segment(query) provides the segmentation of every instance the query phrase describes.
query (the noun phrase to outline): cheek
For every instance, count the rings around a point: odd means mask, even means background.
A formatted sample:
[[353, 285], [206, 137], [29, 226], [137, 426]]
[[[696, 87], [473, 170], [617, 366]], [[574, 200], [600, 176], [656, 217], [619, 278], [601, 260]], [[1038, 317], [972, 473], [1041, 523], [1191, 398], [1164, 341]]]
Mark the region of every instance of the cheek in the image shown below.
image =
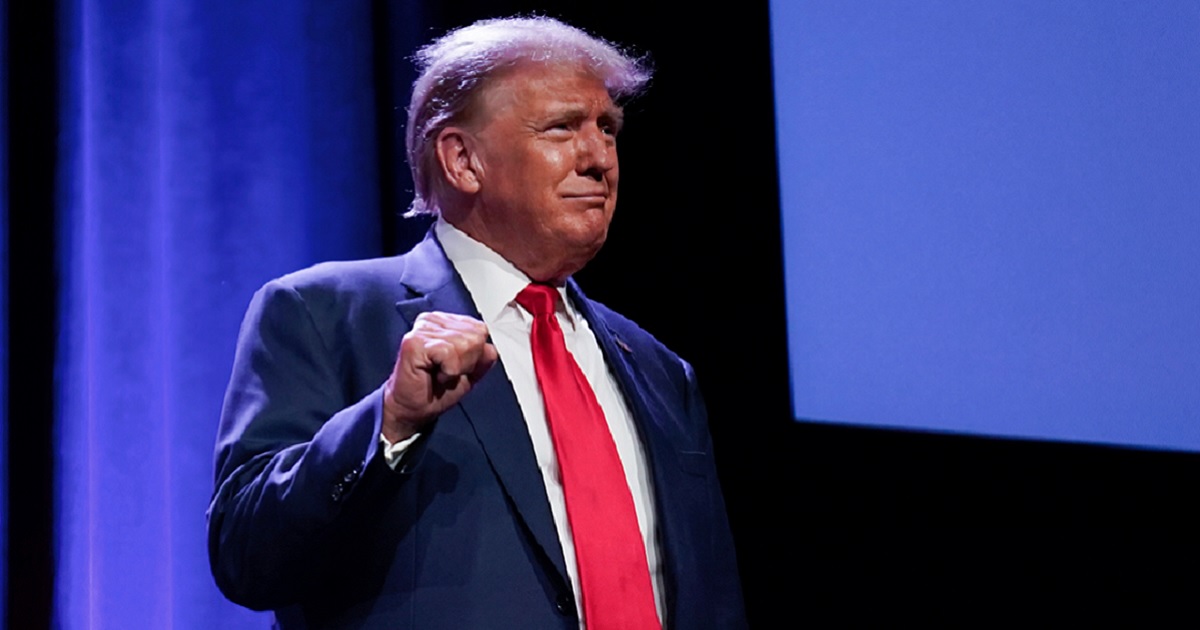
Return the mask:
[[565, 180], [569, 174], [574, 171], [574, 161], [565, 152], [559, 151], [548, 151], [542, 158], [542, 168], [543, 172], [547, 178], [557, 182]]
[[576, 150], [572, 142], [546, 142], [537, 147], [535, 151], [529, 156], [531, 162], [536, 161], [539, 168], [543, 169], [546, 174], [555, 173], [560, 175], [574, 170], [576, 162]]

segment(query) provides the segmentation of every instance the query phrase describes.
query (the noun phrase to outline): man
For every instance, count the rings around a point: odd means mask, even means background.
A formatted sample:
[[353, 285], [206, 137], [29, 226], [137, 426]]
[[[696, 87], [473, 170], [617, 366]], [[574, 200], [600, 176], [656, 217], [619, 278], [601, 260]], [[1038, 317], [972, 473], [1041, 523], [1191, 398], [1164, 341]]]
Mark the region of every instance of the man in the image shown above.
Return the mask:
[[321, 265], [271, 282], [256, 294], [243, 325], [218, 437], [216, 490], [209, 512], [209, 547], [214, 576], [228, 598], [253, 609], [275, 609], [280, 627], [429, 628], [723, 628], [744, 626], [739, 582], [703, 408], [690, 367], [631, 322], [585, 297], [569, 278], [600, 250], [615, 207], [619, 174], [615, 139], [623, 116], [617, 100], [638, 93], [650, 76], [641, 63], [581, 31], [545, 17], [484, 21], [446, 35], [418, 53], [422, 69], [409, 110], [408, 151], [417, 193], [414, 210], [440, 215], [430, 235], [410, 253], [395, 258]]

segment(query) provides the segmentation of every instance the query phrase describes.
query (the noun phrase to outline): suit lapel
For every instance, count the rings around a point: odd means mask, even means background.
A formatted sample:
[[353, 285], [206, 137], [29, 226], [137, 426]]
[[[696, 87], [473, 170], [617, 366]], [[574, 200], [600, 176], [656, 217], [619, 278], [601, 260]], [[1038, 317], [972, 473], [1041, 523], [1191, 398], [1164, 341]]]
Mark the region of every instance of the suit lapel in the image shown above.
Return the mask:
[[[660, 464], [654, 460], [662, 458], [670, 458], [676, 447], [669, 428], [659, 421], [666, 416], [651, 409], [656, 399], [634, 361], [633, 350], [628, 343], [613, 331], [605, 320], [601, 318], [574, 282], [570, 281], [568, 287], [569, 293], [578, 309], [588, 321], [608, 365], [612, 371], [639, 430], [645, 453], [655, 473], [656, 485], [660, 480]], [[656, 488], [656, 493], [667, 491]]]
[[[457, 406], [442, 415], [461, 413], [472, 428], [495, 474], [518, 514], [544, 555], [556, 569], [563, 584], [567, 581], [562, 549], [524, 418], [501, 361], [495, 365]], [[432, 232], [407, 255], [408, 260], [401, 280], [416, 297], [397, 303], [397, 309], [411, 326], [421, 312], [438, 311], [462, 314], [481, 319], [480, 315], [468, 292]]]

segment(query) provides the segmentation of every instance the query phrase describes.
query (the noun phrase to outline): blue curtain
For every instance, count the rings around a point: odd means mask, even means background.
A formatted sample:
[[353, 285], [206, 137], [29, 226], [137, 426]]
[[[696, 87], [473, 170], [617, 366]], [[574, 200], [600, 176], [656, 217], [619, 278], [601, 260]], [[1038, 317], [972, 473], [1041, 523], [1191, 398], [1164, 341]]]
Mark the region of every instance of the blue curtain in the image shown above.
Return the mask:
[[[7, 246], [8, 242], [8, 184], [7, 179], [8, 169], [7, 150], [8, 144], [7, 81], [0, 81], [0, 126], [0, 171], [0, 620], [6, 619], [8, 550], [7, 513], [8, 506], [7, 485], [7, 449], [8, 399], [7, 395], [8, 373], [7, 307], [9, 258]], [[0, 68], [7, 70], [7, 54], [8, 43], [6, 18], [7, 14], [7, 2], [0, 0]]]
[[268, 279], [322, 260], [379, 255], [381, 216], [379, 150], [392, 151], [391, 140], [378, 134], [371, 4], [368, 0], [210, 3], [202, 0], [62, 0], [59, 214], [60, 316], [58, 369], [55, 626], [66, 628], [263, 628], [268, 620], [224, 601], [210, 577], [205, 546], [204, 514], [211, 491], [211, 455], [217, 419], [241, 316], [253, 291]]

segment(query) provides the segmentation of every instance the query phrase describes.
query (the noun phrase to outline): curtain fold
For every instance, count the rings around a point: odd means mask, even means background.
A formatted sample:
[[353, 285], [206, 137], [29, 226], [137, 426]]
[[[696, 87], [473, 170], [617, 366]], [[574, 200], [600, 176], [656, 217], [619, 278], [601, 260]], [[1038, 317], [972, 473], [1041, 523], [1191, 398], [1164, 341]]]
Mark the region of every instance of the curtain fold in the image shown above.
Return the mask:
[[209, 576], [203, 518], [211, 491], [211, 455], [218, 414], [240, 319], [253, 291], [266, 280], [318, 261], [379, 255], [380, 204], [371, 11], [368, 0], [334, 3], [306, 0], [289, 3], [249, 2], [62, 0], [59, 245], [61, 319], [58, 363], [56, 628], [263, 628], [267, 620], [224, 601]]
[[[0, 625], [7, 618], [8, 518], [8, 463], [7, 459], [8, 409], [8, 275], [10, 267], [8, 245], [8, 149], [9, 143], [7, 98], [8, 100], [7, 80], [0, 81], [0, 126]], [[0, 67], [7, 78], [8, 66], [7, 0], [0, 0]]]

